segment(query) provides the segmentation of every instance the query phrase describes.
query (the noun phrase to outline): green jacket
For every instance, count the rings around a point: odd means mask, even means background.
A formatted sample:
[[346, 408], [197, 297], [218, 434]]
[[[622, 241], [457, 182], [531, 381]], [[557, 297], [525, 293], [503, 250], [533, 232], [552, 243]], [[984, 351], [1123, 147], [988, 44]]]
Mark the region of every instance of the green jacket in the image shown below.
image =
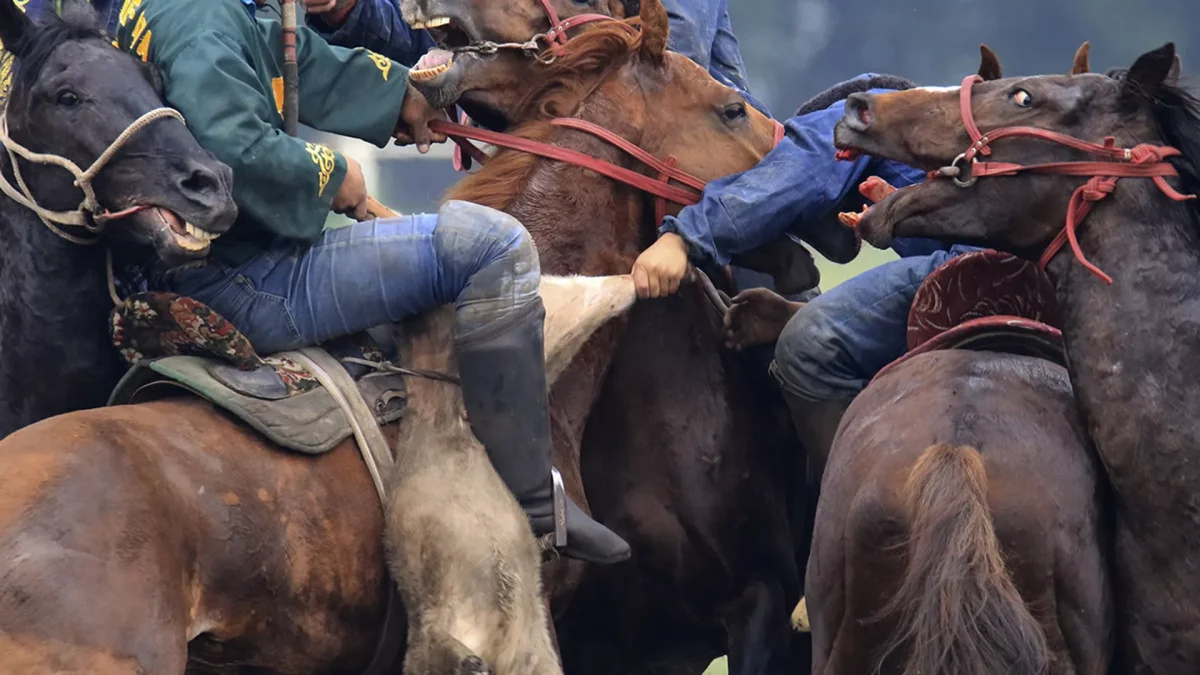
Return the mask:
[[[322, 233], [333, 200], [346, 174], [346, 159], [324, 145], [308, 143], [283, 132], [282, 33], [279, 21], [252, 16], [252, 9], [239, 0], [125, 0], [119, 20], [116, 46], [156, 65], [164, 74], [166, 102], [180, 111], [198, 142], [234, 170], [234, 198], [240, 214], [231, 231], [214, 242], [213, 255], [238, 265], [280, 237], [311, 243]], [[300, 26], [297, 37], [300, 87], [300, 123], [323, 131], [355, 137], [384, 148], [395, 130], [408, 86], [408, 69], [386, 58], [362, 49], [352, 50], [329, 45], [308, 27]]]

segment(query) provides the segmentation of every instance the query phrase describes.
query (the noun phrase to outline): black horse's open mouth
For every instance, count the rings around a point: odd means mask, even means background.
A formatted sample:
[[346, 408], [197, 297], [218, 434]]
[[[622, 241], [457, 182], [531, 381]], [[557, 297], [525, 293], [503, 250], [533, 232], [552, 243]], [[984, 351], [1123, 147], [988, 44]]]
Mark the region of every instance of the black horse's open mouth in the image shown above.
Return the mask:
[[131, 216], [133, 228], [141, 231], [143, 237], [156, 242], [161, 249], [164, 245], [174, 249], [178, 254], [189, 257], [199, 257], [207, 254], [213, 240], [219, 237], [220, 233], [211, 231], [186, 221], [174, 212], [164, 207], [151, 207], [139, 211]]
[[424, 85], [433, 85], [442, 76], [449, 72], [454, 65], [455, 55], [452, 51], [440, 48], [434, 48], [421, 57], [410, 71], [409, 75], [414, 82]]

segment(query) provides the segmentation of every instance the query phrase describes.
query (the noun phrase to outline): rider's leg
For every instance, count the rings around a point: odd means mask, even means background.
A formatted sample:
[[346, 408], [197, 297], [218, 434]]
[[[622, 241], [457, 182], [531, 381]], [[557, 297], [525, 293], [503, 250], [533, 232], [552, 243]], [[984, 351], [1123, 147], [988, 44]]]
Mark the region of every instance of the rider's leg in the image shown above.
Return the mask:
[[916, 290], [930, 273], [954, 255], [954, 251], [939, 251], [930, 255], [905, 258], [881, 265], [832, 288], [809, 302], [792, 317], [777, 342], [771, 372], [779, 383], [790, 408], [797, 432], [809, 458], [810, 474], [814, 484], [818, 484], [835, 434], [843, 414], [853, 399], [879, 370], [905, 353], [907, 318]]
[[[500, 475], [527, 512], [538, 535], [553, 532], [553, 483], [542, 330], [544, 312], [539, 294], [540, 270], [536, 250], [528, 233], [515, 219], [498, 211], [463, 202], [447, 202], [437, 214], [374, 221], [326, 231], [314, 245], [279, 244], [235, 269], [214, 261], [201, 268], [173, 272], [170, 289], [207, 303], [239, 328], [262, 354], [301, 347], [416, 315], [449, 303], [456, 303], [457, 349], [465, 405], [473, 428]], [[564, 554], [597, 562], [613, 562], [629, 557], [629, 545], [568, 500], [566, 515], [568, 542]]]

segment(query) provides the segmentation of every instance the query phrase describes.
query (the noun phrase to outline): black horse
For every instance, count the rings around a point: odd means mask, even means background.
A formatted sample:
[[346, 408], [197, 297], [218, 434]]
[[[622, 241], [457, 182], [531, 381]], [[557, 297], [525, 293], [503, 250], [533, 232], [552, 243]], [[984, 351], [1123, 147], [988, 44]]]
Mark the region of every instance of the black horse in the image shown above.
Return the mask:
[[[235, 218], [231, 170], [203, 150], [177, 117], [165, 114], [142, 120], [145, 126], [127, 138], [89, 183], [96, 199], [91, 213], [78, 213], [79, 225], [50, 224], [74, 241], [59, 236], [30, 208], [9, 197], [0, 198], [0, 336], [0, 436], [55, 414], [103, 405], [121, 373], [121, 363], [105, 332], [106, 316], [112, 305], [106, 281], [106, 245], [120, 241], [121, 249], [177, 263], [207, 254], [209, 240], [227, 230]], [[9, 152], [0, 154], [4, 179], [21, 196], [21, 182], [30, 187], [24, 199], [51, 211], [75, 211], [85, 197], [72, 172], [57, 164], [28, 161], [19, 148], [68, 160], [78, 167], [89, 167], [135, 122], [163, 106], [161, 81], [153, 68], [115, 49], [87, 5], [68, 4], [61, 14], [36, 27], [11, 0], [0, 1], [0, 39], [16, 60], [6, 114]]]

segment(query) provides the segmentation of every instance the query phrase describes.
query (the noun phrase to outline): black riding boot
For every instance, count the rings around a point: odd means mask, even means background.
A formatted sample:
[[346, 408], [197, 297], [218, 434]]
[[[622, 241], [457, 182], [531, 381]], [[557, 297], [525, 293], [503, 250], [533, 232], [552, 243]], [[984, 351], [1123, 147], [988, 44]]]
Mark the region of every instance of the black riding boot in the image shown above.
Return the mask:
[[560, 537], [554, 543], [566, 556], [597, 563], [615, 563], [630, 557], [630, 547], [623, 539], [587, 515], [563, 492], [552, 465], [552, 449], [544, 355], [543, 327], [545, 312], [540, 300], [525, 315], [499, 332], [494, 331], [459, 342], [456, 348], [465, 407], [474, 433], [484, 446], [495, 469], [526, 512], [535, 535], [561, 535], [563, 530], [556, 531], [555, 493], [557, 481], [561, 502], [558, 517], [565, 516], [565, 547]]
[[853, 399], [838, 399], [815, 401], [799, 397], [784, 390], [784, 396], [791, 414], [798, 438], [806, 453], [808, 460], [810, 483], [815, 486], [819, 486], [835, 435], [841, 420]]

